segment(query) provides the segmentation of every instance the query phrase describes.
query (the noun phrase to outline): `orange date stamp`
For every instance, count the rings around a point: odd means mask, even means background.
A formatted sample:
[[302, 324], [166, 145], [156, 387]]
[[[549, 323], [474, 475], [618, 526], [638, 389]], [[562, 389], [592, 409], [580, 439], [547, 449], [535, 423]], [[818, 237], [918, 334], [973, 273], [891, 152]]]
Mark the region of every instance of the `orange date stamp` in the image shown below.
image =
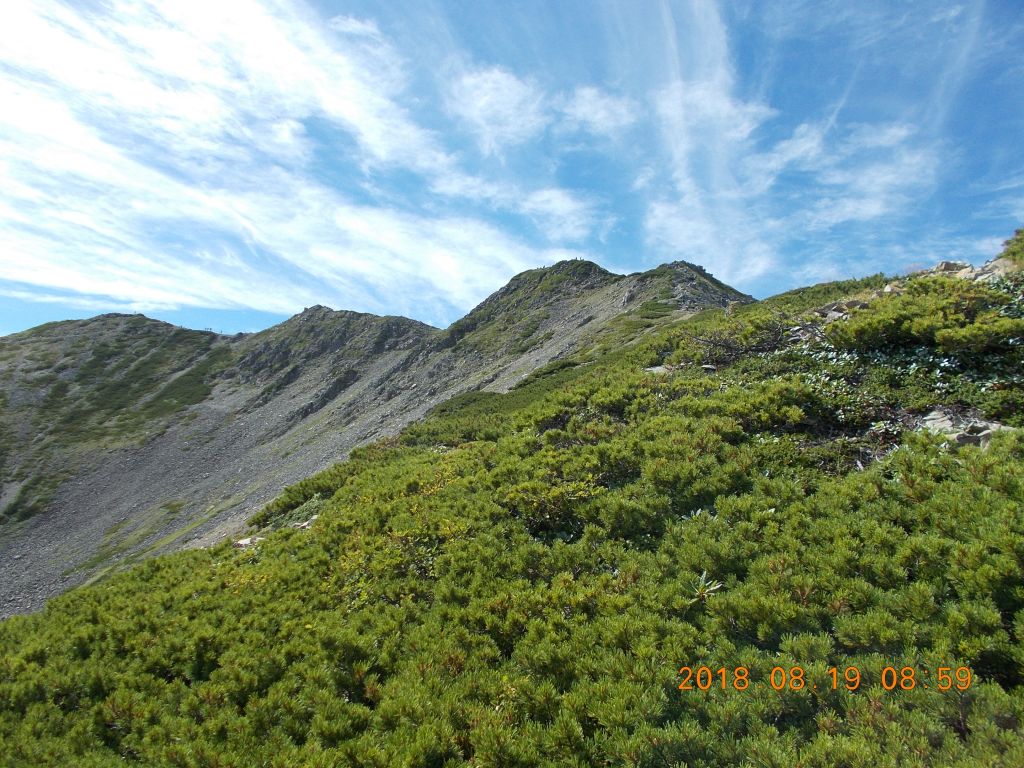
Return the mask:
[[716, 669], [706, 666], [693, 667], [685, 666], [678, 671], [681, 681], [678, 686], [679, 690], [692, 690], [707, 691], [714, 689], [744, 691], [753, 684], [769, 686], [776, 691], [791, 690], [839, 690], [858, 691], [862, 685], [869, 686], [878, 683], [885, 691], [932, 689], [944, 692], [951, 690], [966, 691], [974, 681], [970, 667], [938, 667], [934, 670], [911, 666], [885, 666], [877, 677], [865, 674], [856, 666], [829, 667], [824, 678], [815, 679], [801, 666], [774, 666], [766, 677], [753, 679], [749, 668], [740, 666], [729, 668], [723, 666]]

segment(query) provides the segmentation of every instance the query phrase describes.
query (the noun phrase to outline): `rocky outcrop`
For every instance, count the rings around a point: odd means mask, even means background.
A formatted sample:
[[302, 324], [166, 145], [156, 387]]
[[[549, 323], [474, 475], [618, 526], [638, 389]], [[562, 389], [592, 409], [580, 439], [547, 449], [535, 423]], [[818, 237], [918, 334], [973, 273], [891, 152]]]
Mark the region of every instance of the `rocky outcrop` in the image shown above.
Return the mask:
[[975, 445], [985, 449], [991, 439], [992, 435], [996, 432], [1011, 428], [998, 422], [976, 419], [962, 418], [951, 412], [943, 409], [935, 409], [921, 418], [920, 425], [921, 429], [944, 436], [957, 445]]
[[942, 261], [932, 268], [915, 273], [917, 275], [939, 275], [952, 276], [979, 282], [991, 282], [999, 279], [1009, 273], [1018, 269], [1009, 258], [1001, 256], [991, 260], [979, 267], [974, 267], [967, 262], [951, 261]]

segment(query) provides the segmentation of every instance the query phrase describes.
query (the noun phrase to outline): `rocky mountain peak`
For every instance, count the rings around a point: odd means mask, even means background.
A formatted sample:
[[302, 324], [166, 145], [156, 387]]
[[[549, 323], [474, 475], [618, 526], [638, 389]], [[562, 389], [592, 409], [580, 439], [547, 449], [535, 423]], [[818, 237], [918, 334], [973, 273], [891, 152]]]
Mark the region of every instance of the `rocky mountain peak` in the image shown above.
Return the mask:
[[331, 314], [336, 310], [321, 304], [318, 304], [313, 306], [302, 309], [304, 310], [297, 316], [304, 317]]
[[527, 291], [545, 294], [575, 292], [613, 281], [618, 277], [597, 264], [583, 259], [572, 259], [557, 262], [553, 265], [525, 271], [514, 276], [505, 287], [496, 292], [491, 298], [507, 294]]

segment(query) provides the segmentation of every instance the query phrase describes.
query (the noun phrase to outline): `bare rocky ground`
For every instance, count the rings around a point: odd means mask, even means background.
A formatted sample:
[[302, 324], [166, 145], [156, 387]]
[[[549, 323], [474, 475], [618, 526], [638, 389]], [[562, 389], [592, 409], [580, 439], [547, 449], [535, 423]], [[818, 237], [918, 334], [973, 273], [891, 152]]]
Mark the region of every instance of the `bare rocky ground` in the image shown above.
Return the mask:
[[[130, 386], [115, 387], [133, 360], [146, 360], [175, 330], [165, 324], [130, 316], [106, 316], [0, 338], [0, 436], [7, 435], [0, 458], [0, 510], [7, 510], [26, 481], [60, 472], [65, 475], [40, 513], [0, 524], [0, 617], [37, 610], [52, 596], [142, 558], [183, 548], [205, 546], [242, 535], [248, 519], [287, 486], [343, 459], [353, 448], [396, 433], [443, 401], [468, 390], [506, 391], [542, 365], [609, 337], [617, 318], [628, 319], [656, 304], [678, 317], [706, 307], [751, 300], [684, 262], [629, 276], [613, 275], [587, 262], [567, 262], [520, 275], [445, 332], [405, 318], [386, 318], [314, 307], [260, 334], [187, 340], [193, 347], [207, 345], [187, 360], [172, 360], [152, 390], [217, 356], [223, 363], [210, 372], [211, 391], [200, 401], [125, 436], [102, 424], [85, 439], [63, 439], [54, 413], [73, 426], [80, 404], [102, 392], [115, 399]], [[132, 359], [111, 358], [89, 378], [83, 376], [100, 342]], [[161, 394], [145, 389], [124, 410], [143, 413]]]

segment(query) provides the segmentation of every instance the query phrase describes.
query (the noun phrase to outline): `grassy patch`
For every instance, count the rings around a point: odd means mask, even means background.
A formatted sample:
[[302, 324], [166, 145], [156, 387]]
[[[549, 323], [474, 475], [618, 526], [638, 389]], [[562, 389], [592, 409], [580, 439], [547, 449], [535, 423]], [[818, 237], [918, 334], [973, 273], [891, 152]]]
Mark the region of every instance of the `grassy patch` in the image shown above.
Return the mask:
[[39, 474], [29, 475], [16, 496], [8, 506], [0, 512], [0, 523], [25, 520], [44, 511], [52, 500], [57, 490], [66, 477], [66, 473], [54, 471]]
[[[144, 550], [134, 552], [125, 559], [125, 554], [138, 549], [148, 539], [177, 519], [185, 506], [184, 502], [176, 500], [164, 504], [155, 510], [143, 514], [140, 520], [134, 521], [126, 518], [115, 523], [108, 528], [101, 544], [96, 553], [68, 573], [79, 571], [89, 571], [104, 565], [104, 574], [114, 565], [114, 561], [124, 561], [119, 564], [123, 566], [139, 559], [145, 552], [157, 548], [157, 544], [152, 544]], [[175, 537], [180, 534], [176, 532]]]

